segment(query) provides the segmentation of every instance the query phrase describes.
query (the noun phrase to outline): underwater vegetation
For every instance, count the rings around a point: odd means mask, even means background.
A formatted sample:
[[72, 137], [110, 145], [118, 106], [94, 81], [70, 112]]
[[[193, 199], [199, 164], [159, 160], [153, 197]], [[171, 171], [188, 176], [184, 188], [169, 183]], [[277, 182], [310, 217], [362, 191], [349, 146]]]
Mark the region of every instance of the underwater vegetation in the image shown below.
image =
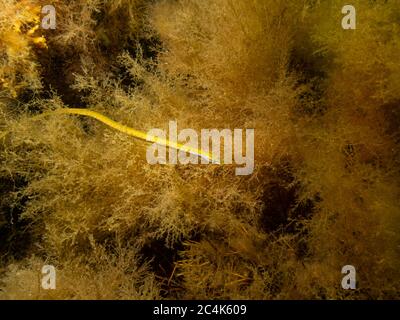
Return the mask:
[[[0, 299], [400, 299], [400, 2], [396, 0], [350, 0], [357, 11], [357, 29], [342, 29], [343, 8], [349, 1], [335, 0], [53, 0], [0, 0]], [[200, 131], [205, 128], [254, 128], [254, 169], [251, 175], [237, 176], [233, 165], [150, 165], [146, 159], [146, 142], [111, 128], [90, 117], [68, 114], [67, 107], [97, 113], [144, 133], [153, 128], [167, 129], [170, 121], [177, 121], [180, 127]], [[53, 265], [57, 273], [57, 289], [47, 291], [40, 286], [43, 265]], [[41, 29], [42, 7], [51, 3], [57, 11], [57, 28]], [[341, 269], [350, 264], [357, 270], [356, 290], [343, 290]]]

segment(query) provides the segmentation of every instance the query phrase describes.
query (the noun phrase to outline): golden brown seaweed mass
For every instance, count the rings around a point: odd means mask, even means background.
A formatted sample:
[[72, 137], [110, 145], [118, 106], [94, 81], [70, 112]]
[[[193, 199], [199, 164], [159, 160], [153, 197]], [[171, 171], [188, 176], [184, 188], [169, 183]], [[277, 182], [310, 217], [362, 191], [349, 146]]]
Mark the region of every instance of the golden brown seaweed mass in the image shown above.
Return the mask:
[[[53, 1], [57, 14], [57, 29], [44, 30], [36, 27], [40, 23], [42, 0], [0, 0], [0, 132], [11, 132], [0, 141], [0, 299], [193, 299], [327, 299], [400, 298], [400, 186], [399, 182], [400, 66], [400, 2], [396, 0], [351, 1], [357, 11], [357, 30], [343, 30], [341, 9], [348, 1], [278, 0], [93, 0]], [[167, 127], [170, 120], [177, 120], [180, 128], [255, 128], [255, 170], [251, 176], [235, 176], [233, 166], [173, 166], [149, 165], [146, 161], [146, 145], [87, 118], [62, 115], [32, 121], [31, 116], [60, 107], [90, 108], [138, 130]], [[44, 264], [54, 265], [57, 271], [57, 290], [43, 290], [38, 282]], [[341, 269], [351, 264], [357, 269], [357, 290], [343, 290]]]

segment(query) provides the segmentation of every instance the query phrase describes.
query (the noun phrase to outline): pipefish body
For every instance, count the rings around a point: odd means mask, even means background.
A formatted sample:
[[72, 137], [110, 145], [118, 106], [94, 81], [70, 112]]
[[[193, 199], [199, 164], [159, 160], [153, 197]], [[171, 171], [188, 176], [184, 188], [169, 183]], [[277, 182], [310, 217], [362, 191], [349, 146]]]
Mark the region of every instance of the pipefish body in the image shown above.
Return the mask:
[[[116, 130], [144, 141], [149, 142], [155, 143], [159, 145], [185, 152], [201, 157], [207, 160], [212, 163], [219, 163], [213, 157], [211, 153], [203, 151], [203, 150], [180, 144], [180, 143], [148, 134], [142, 131], [134, 129], [119, 123], [109, 118], [98, 112], [86, 109], [76, 108], [61, 108], [51, 111], [45, 112], [39, 115], [32, 117], [33, 120], [38, 119], [49, 116], [62, 114], [73, 115], [78, 115], [90, 117], [95, 119], [112, 128]], [[0, 138], [5, 137], [9, 132], [6, 131], [0, 134]]]

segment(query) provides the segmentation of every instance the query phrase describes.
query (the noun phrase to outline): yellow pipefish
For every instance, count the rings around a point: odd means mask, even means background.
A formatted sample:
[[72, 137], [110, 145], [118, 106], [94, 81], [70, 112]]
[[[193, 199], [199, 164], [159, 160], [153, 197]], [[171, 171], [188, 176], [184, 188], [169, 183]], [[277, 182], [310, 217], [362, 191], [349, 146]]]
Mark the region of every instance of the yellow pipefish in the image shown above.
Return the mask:
[[[86, 109], [72, 108], [61, 108], [53, 111], [46, 112], [38, 116], [33, 117], [32, 119], [38, 119], [47, 116], [58, 114], [63, 114], [78, 115], [87, 116], [95, 119], [105, 124], [114, 129], [139, 139], [149, 142], [152, 142], [164, 146], [189, 153], [203, 158], [213, 163], [218, 163], [213, 157], [211, 153], [203, 151], [203, 150], [183, 145], [177, 142], [155, 136], [150, 135], [146, 133], [129, 127], [121, 124], [97, 112], [90, 110]], [[8, 133], [7, 132], [0, 135], [0, 138]]]

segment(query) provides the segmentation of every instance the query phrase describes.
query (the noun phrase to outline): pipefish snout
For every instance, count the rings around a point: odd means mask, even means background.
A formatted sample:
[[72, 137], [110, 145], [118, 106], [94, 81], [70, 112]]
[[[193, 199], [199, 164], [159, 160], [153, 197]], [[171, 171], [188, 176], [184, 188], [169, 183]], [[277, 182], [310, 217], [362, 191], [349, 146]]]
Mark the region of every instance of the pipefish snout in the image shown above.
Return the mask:
[[[51, 111], [45, 112], [39, 115], [33, 117], [30, 119], [34, 120], [43, 119], [41, 118], [56, 115], [64, 114], [71, 115], [79, 115], [88, 117], [93, 118], [114, 129], [121, 132], [134, 137], [141, 140], [154, 143], [181, 151], [189, 153], [198, 156], [207, 160], [212, 163], [218, 164], [219, 162], [215, 159], [211, 153], [185, 145], [183, 145], [177, 142], [151, 135], [139, 130], [134, 129], [122, 124], [115, 121], [109, 118], [98, 112], [86, 109], [76, 108], [62, 108]], [[9, 132], [9, 131], [4, 132], [0, 133], [0, 139], [4, 138]]]

